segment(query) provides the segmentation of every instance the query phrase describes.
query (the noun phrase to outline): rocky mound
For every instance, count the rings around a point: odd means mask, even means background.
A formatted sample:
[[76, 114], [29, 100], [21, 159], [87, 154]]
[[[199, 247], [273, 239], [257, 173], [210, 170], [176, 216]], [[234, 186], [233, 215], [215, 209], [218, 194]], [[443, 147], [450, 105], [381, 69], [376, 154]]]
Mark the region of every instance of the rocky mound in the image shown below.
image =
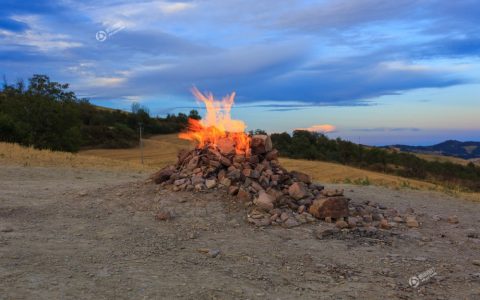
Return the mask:
[[[408, 222], [406, 218], [402, 217], [394, 210], [381, 207], [376, 207], [374, 203], [367, 203], [363, 205], [356, 205], [350, 204], [350, 200], [344, 196], [342, 190], [327, 190], [321, 185], [312, 182], [308, 175], [297, 171], [288, 171], [279, 164], [278, 157], [278, 151], [272, 148], [272, 143], [268, 135], [253, 135], [251, 139], [249, 153], [236, 154], [234, 141], [230, 139], [221, 139], [214, 145], [210, 144], [190, 151], [179, 151], [177, 163], [166, 167], [152, 175], [151, 179], [157, 184], [175, 191], [187, 191], [198, 192], [212, 190], [224, 190], [230, 195], [234, 196], [248, 207], [248, 221], [258, 226], [279, 225], [286, 227], [292, 227], [319, 219], [329, 222], [335, 222], [339, 228], [352, 228], [362, 226], [373, 226], [388, 229], [399, 224]], [[417, 227], [418, 223], [412, 214], [408, 220], [409, 227]]]

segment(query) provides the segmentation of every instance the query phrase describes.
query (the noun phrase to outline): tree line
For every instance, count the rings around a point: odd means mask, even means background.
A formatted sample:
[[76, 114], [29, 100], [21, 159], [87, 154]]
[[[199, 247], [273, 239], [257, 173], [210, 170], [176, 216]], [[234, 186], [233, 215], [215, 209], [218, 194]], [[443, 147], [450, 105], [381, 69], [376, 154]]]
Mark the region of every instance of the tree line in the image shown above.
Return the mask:
[[428, 161], [413, 154], [386, 149], [364, 146], [340, 139], [331, 139], [322, 134], [306, 131], [297, 130], [291, 135], [287, 133], [282, 133], [272, 134], [271, 138], [275, 148], [279, 151], [282, 156], [299, 159], [318, 160], [341, 163], [342, 164], [375, 171], [411, 178], [429, 181], [454, 186], [460, 186], [472, 191], [480, 191], [480, 167], [470, 163], [466, 166], [450, 162]]
[[201, 119], [198, 112], [193, 109], [188, 116], [184, 113], [174, 114], [168, 114], [165, 118], [151, 117], [148, 108], [137, 103], [132, 104], [132, 111], [128, 112], [100, 107], [91, 104], [88, 99], [78, 98], [74, 92], [68, 90], [69, 84], [51, 81], [47, 75], [33, 75], [26, 85], [22, 80], [10, 85], [5, 80], [0, 91], [0, 141], [12, 142], [41, 149], [75, 152], [84, 147], [126, 148], [131, 147], [137, 143], [139, 126], [142, 126], [145, 135], [174, 133], [182, 131], [187, 125], [189, 118]]

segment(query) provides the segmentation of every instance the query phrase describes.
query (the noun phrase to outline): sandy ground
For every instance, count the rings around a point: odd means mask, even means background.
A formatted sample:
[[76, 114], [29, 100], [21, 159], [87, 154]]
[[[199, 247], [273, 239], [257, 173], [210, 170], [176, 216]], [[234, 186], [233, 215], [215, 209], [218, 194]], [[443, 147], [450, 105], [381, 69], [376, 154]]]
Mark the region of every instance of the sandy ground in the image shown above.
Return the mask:
[[[421, 222], [421, 229], [382, 231], [368, 234], [342, 233], [320, 239], [316, 233], [327, 227], [326, 223], [308, 224], [289, 229], [275, 227], [256, 228], [246, 223], [244, 209], [222, 193], [195, 194], [158, 191], [156, 186], [144, 183], [145, 175], [52, 168], [0, 166], [0, 299], [480, 299], [480, 204], [449, 197], [440, 193], [405, 190], [396, 191], [378, 187], [343, 186], [354, 201], [372, 200], [403, 211], [412, 206]], [[437, 273], [415, 288], [408, 286], [409, 278], [432, 269]], [[170, 221], [158, 221], [153, 217], [158, 210], [169, 210], [176, 216]], [[459, 218], [460, 224], [450, 224], [444, 218], [455, 213]], [[199, 250], [204, 248], [221, 254], [215, 257]]]

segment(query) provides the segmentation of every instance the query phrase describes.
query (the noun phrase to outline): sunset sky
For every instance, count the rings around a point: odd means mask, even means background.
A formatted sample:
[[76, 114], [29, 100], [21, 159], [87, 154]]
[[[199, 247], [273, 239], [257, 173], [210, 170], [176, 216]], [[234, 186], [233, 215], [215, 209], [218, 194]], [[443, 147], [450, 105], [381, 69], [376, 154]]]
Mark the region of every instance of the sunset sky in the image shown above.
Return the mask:
[[182, 112], [195, 108], [203, 112], [191, 93], [193, 85], [202, 91], [210, 91], [220, 98], [233, 91], [237, 93], [233, 117], [246, 121], [249, 129], [261, 128], [271, 132], [291, 131], [297, 128], [307, 128], [365, 144], [380, 145], [398, 143], [424, 145], [451, 139], [480, 141], [480, 4], [473, 0], [456, 1], [410, 0], [387, 1], [379, 0], [300, 1], [246, 0], [162, 1], [87, 0], [27, 1], [3, 0], [0, 10], [0, 72], [10, 83], [36, 73], [49, 75], [52, 80], [70, 83], [73, 91], [99, 105], [127, 110], [135, 100], [149, 107], [153, 115]]

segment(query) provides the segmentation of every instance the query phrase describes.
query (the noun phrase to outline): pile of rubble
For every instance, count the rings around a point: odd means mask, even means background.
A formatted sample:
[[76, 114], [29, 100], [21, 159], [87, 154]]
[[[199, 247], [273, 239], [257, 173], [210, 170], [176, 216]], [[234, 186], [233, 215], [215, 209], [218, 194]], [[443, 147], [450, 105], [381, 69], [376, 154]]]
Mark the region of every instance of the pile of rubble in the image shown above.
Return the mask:
[[388, 229], [398, 223], [404, 223], [408, 220], [401, 219], [397, 212], [394, 216], [391, 210], [384, 213], [380, 212], [381, 208], [374, 207], [370, 205], [353, 205], [343, 194], [343, 190], [326, 190], [323, 186], [313, 183], [308, 175], [297, 171], [288, 171], [279, 164], [278, 157], [278, 151], [272, 148], [272, 143], [268, 135], [255, 135], [251, 137], [249, 154], [236, 154], [234, 142], [228, 138], [219, 140], [215, 145], [209, 145], [189, 151], [185, 150], [179, 153], [177, 164], [166, 167], [152, 175], [152, 181], [174, 191], [193, 191], [197, 192], [211, 190], [224, 189], [231, 195], [236, 197], [249, 208], [248, 221], [258, 226], [279, 225], [286, 227], [291, 227], [320, 219], [329, 222], [335, 222], [339, 228], [351, 228], [359, 226], [374, 226]]

